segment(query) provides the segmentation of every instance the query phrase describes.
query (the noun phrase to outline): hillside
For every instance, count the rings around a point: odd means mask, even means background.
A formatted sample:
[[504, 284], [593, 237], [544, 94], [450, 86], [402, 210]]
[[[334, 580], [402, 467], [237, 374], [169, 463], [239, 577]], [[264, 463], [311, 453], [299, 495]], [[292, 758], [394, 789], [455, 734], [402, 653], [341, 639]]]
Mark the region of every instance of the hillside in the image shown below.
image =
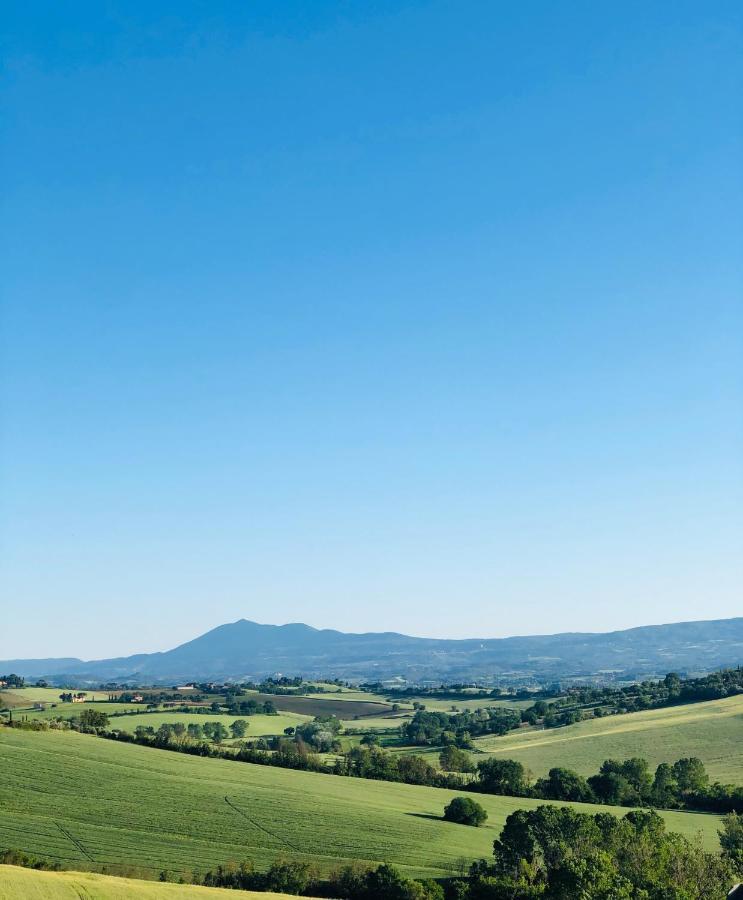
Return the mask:
[[309, 677], [326, 676], [360, 679], [372, 679], [402, 676], [410, 680], [435, 679], [457, 680], [486, 679], [495, 676], [514, 683], [590, 677], [606, 678], [611, 673], [631, 679], [674, 671], [695, 672], [743, 663], [743, 618], [649, 626], [603, 634], [564, 634], [493, 639], [439, 640], [388, 633], [348, 634], [333, 630], [318, 630], [302, 624], [273, 626], [242, 620], [216, 628], [195, 639], [166, 652], [95, 661], [61, 659], [0, 661], [0, 671], [17, 673], [27, 677], [71, 676], [80, 680], [144, 680], [164, 682], [197, 679], [259, 678], [277, 671]]
[[[449, 875], [459, 860], [490, 856], [493, 842], [511, 810], [539, 805], [539, 801], [482, 795], [478, 798], [491, 816], [485, 828], [471, 829], [442, 821], [443, 806], [456, 794], [447, 790], [271, 768], [198, 757], [118, 743], [73, 732], [31, 732], [0, 727], [0, 845], [61, 861], [65, 865], [128, 865], [156, 874], [164, 868], [173, 873], [205, 871], [220, 863], [249, 859], [263, 869], [281, 855], [310, 861], [326, 871], [354, 859], [369, 863], [390, 862], [409, 875]], [[708, 847], [717, 847], [717, 817], [675, 812], [663, 814], [670, 829], [691, 836], [701, 831]], [[595, 813], [603, 807], [583, 806], [584, 811]], [[622, 808], [606, 810], [621, 815]]]
[[475, 740], [477, 749], [520, 761], [539, 777], [555, 766], [565, 766], [585, 775], [594, 774], [605, 759], [612, 758], [620, 760], [636, 756], [645, 757], [654, 768], [661, 762], [671, 762], [683, 757], [696, 756], [703, 760], [712, 779], [726, 783], [743, 784], [743, 694], [724, 699], [585, 721], [563, 728], [515, 732], [501, 737], [488, 737]]
[[79, 900], [84, 897], [93, 900], [288, 900], [289, 894], [261, 893], [152, 882], [81, 872], [50, 872], [0, 865], [0, 900]]

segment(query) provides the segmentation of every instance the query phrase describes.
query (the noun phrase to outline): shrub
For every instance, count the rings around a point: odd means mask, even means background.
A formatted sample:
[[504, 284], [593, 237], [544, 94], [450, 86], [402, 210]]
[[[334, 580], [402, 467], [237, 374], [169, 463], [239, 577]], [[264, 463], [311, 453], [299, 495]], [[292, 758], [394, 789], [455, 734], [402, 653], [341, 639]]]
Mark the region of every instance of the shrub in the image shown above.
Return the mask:
[[455, 797], [447, 806], [444, 811], [444, 819], [451, 822], [473, 826], [480, 826], [487, 820], [488, 815], [485, 809], [478, 803], [470, 798], [464, 797]]

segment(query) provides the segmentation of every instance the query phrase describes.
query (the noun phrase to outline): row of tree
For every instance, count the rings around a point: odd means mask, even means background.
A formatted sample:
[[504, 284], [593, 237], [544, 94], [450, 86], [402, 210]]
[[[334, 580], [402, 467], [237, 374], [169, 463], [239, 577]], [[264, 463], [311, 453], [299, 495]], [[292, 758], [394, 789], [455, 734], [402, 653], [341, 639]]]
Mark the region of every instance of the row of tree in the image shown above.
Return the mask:
[[552, 767], [547, 776], [534, 782], [529, 773], [519, 761], [493, 758], [481, 761], [477, 766], [471, 788], [485, 793], [620, 806], [643, 806], [667, 809], [690, 809], [724, 812], [743, 809], [743, 787], [712, 783], [702, 761], [696, 757], [682, 758], [673, 763], [662, 763], [652, 772], [647, 760], [637, 757], [621, 761], [605, 760], [595, 775], [585, 778], [566, 767]]

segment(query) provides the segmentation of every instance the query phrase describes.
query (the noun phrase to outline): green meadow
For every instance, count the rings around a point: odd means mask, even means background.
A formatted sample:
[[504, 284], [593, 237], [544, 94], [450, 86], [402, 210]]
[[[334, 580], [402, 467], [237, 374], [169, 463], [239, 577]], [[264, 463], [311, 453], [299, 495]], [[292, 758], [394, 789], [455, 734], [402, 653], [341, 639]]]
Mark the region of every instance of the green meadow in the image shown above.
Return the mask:
[[671, 762], [683, 757], [696, 756], [703, 760], [711, 777], [724, 783], [743, 784], [743, 695], [719, 700], [589, 720], [562, 728], [542, 730], [523, 730], [500, 737], [489, 736], [475, 740], [476, 749], [503, 757], [519, 760], [537, 776], [544, 775], [553, 766], [565, 766], [585, 775], [594, 774], [606, 758], [624, 759], [637, 756], [647, 758], [653, 768], [661, 762]]
[[248, 723], [246, 738], [283, 734], [284, 729], [298, 726], [307, 721], [311, 721], [310, 717], [289, 713], [281, 713], [277, 715], [264, 715], [242, 716], [230, 714], [197, 714], [172, 711], [158, 711], [150, 713], [143, 713], [111, 717], [109, 728], [133, 733], [138, 725], [151, 726], [156, 730], [163, 724], [172, 724], [178, 722], [186, 724], [203, 724], [207, 722], [221, 722], [227, 729], [238, 718]]
[[[40, 720], [45, 721], [57, 718], [69, 719], [78, 716], [86, 709], [94, 709], [105, 713], [110, 716], [115, 713], [130, 712], [140, 712], [143, 708], [143, 704], [120, 703], [114, 702], [87, 702], [83, 704], [58, 702], [54, 704], [50, 704], [40, 711], [31, 707], [13, 708], [13, 718], [18, 719]], [[112, 719], [115, 723], [119, 719]]]
[[289, 894], [260, 893], [145, 881], [84, 872], [50, 872], [0, 865], [0, 900], [241, 900], [284, 900]]
[[[490, 815], [486, 827], [475, 829], [444, 822], [441, 813], [456, 792], [433, 788], [349, 778], [204, 758], [111, 741], [68, 731], [31, 732], [0, 727], [0, 847], [11, 847], [59, 861], [69, 868], [136, 867], [153, 875], [164, 869], [176, 874], [211, 869], [217, 864], [248, 859], [262, 869], [282, 855], [312, 862], [325, 871], [355, 859], [372, 864], [387, 861], [410, 875], [446, 875], [462, 862], [491, 855], [492, 844], [511, 810], [537, 806], [539, 801], [484, 795], [477, 796]], [[700, 833], [707, 847], [717, 847], [718, 817], [680, 812], [663, 813], [669, 828], [690, 836]], [[581, 806], [584, 811], [594, 813], [603, 807]]]

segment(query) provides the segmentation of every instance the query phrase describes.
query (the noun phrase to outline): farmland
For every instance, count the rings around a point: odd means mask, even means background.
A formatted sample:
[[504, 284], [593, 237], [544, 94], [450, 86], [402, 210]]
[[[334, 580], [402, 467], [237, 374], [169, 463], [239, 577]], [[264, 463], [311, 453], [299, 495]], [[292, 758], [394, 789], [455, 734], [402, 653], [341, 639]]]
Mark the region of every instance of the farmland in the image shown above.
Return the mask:
[[[59, 698], [62, 688], [27, 687], [19, 688], [11, 688], [0, 692], [0, 707], [29, 707], [36, 703], [61, 703]], [[87, 700], [100, 700], [104, 701], [108, 699], [108, 693], [99, 691], [87, 691]]]
[[[154, 874], [165, 868], [172, 872], [201, 871], [231, 860], [251, 859], [257, 867], [266, 867], [280, 855], [311, 861], [325, 870], [354, 859], [372, 863], [388, 860], [409, 874], [441, 875], [449, 873], [459, 860], [488, 856], [507, 815], [516, 808], [534, 808], [540, 801], [483, 795], [478, 798], [491, 816], [486, 827], [471, 830], [442, 821], [442, 808], [456, 794], [447, 790], [286, 770], [191, 756], [105, 740], [69, 731], [30, 732], [0, 728], [0, 845], [55, 859], [70, 867], [135, 866]], [[701, 832], [707, 846], [716, 847], [717, 817], [675, 812], [663, 814], [670, 828], [690, 836]], [[593, 814], [602, 807], [582, 806]]]
[[283, 713], [276, 715], [268, 715], [258, 714], [246, 717], [229, 714], [191, 714], [174, 711], [159, 711], [150, 713], [141, 712], [131, 715], [118, 716], [111, 719], [110, 727], [124, 731], [133, 732], [139, 725], [150, 726], [156, 730], [163, 724], [172, 724], [178, 722], [189, 724], [204, 724], [204, 722], [220, 722], [227, 728], [237, 719], [242, 719], [248, 723], [247, 738], [282, 734], [285, 728], [298, 726], [311, 719], [307, 717], [289, 713]]
[[57, 702], [56, 704], [51, 704], [42, 709], [37, 709], [25, 707], [21, 708], [14, 708], [14, 718], [19, 719], [24, 718], [45, 721], [57, 718], [68, 719], [79, 716], [85, 709], [94, 709], [105, 713], [110, 716], [123, 713], [136, 713], [142, 711], [143, 705], [139, 704], [108, 702], [98, 702], [79, 704]]
[[84, 897], [99, 900], [179, 900], [266, 900], [288, 898], [285, 894], [247, 892], [135, 880], [82, 872], [50, 872], [0, 865], [0, 900], [79, 900]]
[[546, 730], [523, 730], [500, 737], [489, 736], [475, 740], [476, 749], [500, 756], [519, 760], [537, 776], [544, 775], [553, 766], [566, 766], [584, 775], [595, 773], [603, 760], [610, 758], [623, 759], [636, 756], [647, 758], [651, 766], [689, 756], [697, 756], [704, 762], [712, 778], [726, 783], [743, 784], [743, 695], [724, 699], [590, 720], [566, 727]]
[[254, 692], [249, 692], [244, 695], [244, 699], [254, 699], [259, 703], [272, 702], [278, 710], [314, 717], [334, 715], [340, 719], [350, 719], [385, 715], [393, 712], [391, 704], [380, 701], [333, 699], [324, 694], [311, 697], [300, 695], [278, 695]]

